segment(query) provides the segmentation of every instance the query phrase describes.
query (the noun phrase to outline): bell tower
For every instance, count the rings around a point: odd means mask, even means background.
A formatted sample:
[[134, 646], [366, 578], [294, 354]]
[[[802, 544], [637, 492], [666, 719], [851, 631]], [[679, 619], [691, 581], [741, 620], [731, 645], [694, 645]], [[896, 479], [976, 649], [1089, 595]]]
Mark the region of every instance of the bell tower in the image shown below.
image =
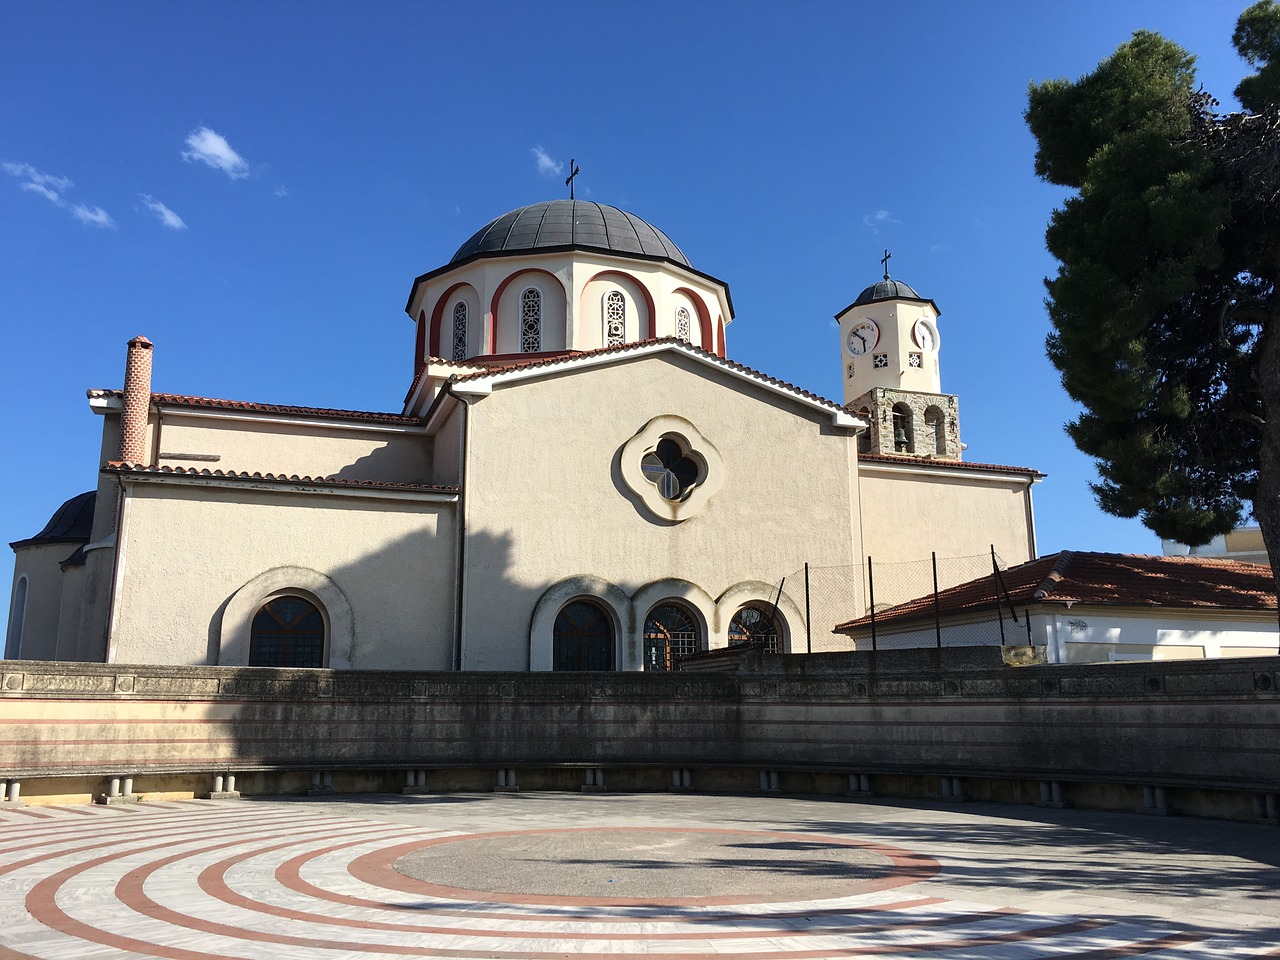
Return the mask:
[[861, 452], [929, 459], [960, 460], [963, 447], [959, 440], [958, 397], [941, 393], [938, 320], [941, 314], [933, 300], [922, 297], [906, 283], [890, 279], [887, 267], [888, 250], [881, 262], [885, 265], [884, 279], [865, 288], [853, 302], [838, 314], [845, 407], [870, 422], [870, 429], [861, 438]]

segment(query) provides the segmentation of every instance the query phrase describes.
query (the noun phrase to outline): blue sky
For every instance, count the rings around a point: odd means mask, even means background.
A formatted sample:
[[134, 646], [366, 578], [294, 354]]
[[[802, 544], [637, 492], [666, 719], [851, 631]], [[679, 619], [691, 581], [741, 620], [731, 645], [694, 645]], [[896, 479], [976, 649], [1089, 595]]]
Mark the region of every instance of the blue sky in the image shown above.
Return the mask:
[[[1033, 142], [1021, 118], [1030, 81], [1085, 73], [1139, 28], [1157, 30], [1198, 54], [1201, 81], [1227, 105], [1244, 68], [1228, 42], [1239, 8], [1199, 2], [600, 3], [68, 3], [9, 0], [0, 7], [0, 283], [6, 469], [0, 472], [0, 540], [33, 536], [63, 500], [96, 485], [100, 422], [88, 409], [84, 389], [122, 384], [125, 341], [140, 333], [154, 340], [156, 391], [294, 404], [398, 411], [411, 375], [413, 329], [402, 309], [413, 277], [442, 264], [485, 221], [525, 203], [565, 196], [560, 164], [579, 159], [579, 197], [621, 206], [663, 228], [699, 268], [729, 282], [738, 316], [726, 333], [730, 357], [834, 399], [842, 395], [835, 314], [879, 276], [882, 250], [892, 250], [891, 273], [939, 303], [943, 389], [958, 395], [968, 460], [1034, 466], [1050, 475], [1035, 491], [1039, 548], [1159, 552], [1159, 541], [1139, 524], [1102, 515], [1088, 487], [1096, 470], [1061, 431], [1074, 412], [1044, 354], [1043, 278], [1056, 270], [1043, 245], [1044, 224], [1062, 192], [1033, 177]], [[0, 557], [0, 605], [7, 602], [13, 555]]]

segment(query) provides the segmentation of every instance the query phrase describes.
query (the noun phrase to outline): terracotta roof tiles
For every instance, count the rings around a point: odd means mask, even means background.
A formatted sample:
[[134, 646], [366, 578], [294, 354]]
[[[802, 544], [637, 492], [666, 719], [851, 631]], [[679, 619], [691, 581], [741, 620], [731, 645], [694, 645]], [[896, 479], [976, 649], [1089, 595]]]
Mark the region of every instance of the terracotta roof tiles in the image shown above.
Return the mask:
[[[261, 403], [161, 393], [151, 393], [151, 401], [157, 404], [223, 410], [348, 420], [417, 426], [424, 422], [419, 418], [401, 414]], [[94, 390], [89, 392], [91, 397], [123, 397], [123, 392], [119, 390]]]
[[[1275, 581], [1270, 566], [1227, 559], [1138, 555], [1061, 551], [1002, 571], [1003, 584], [1015, 608], [1037, 603], [1081, 603], [1123, 606], [1245, 610], [1276, 610], [1277, 602]], [[938, 592], [938, 609], [942, 617], [992, 609], [994, 601], [992, 577], [985, 576]], [[933, 595], [929, 594], [876, 613], [876, 626], [929, 618], [934, 616]], [[837, 632], [869, 626], [869, 615], [835, 626]]]
[[252, 482], [257, 481], [302, 485], [317, 485], [337, 487], [407, 492], [457, 494], [460, 489], [455, 486], [393, 482], [334, 477], [318, 477], [277, 474], [266, 472], [226, 471], [214, 469], [173, 466], [152, 466], [119, 461], [107, 461], [102, 469], [110, 473], [219, 479]]

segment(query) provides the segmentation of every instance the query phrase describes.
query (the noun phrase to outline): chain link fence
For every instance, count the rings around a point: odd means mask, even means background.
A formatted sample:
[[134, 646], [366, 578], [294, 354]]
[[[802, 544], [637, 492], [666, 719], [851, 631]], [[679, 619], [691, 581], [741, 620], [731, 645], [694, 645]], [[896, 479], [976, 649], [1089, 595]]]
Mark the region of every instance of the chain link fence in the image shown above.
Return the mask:
[[873, 556], [861, 565], [806, 565], [778, 581], [774, 603], [789, 622], [799, 622], [804, 632], [792, 631], [790, 652], [1025, 644], [1029, 642], [1025, 612], [1016, 611], [1011, 603], [1005, 573], [1007, 566], [993, 549], [985, 554], [945, 557], [935, 556], [913, 561], [877, 562]]

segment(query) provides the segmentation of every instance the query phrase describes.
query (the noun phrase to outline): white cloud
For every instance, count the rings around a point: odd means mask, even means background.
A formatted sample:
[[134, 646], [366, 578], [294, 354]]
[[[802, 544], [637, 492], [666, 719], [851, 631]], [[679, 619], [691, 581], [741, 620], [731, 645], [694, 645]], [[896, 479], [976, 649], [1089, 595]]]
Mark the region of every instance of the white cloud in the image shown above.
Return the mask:
[[280, 185], [274, 190], [273, 195], [278, 198], [285, 198], [290, 196], [291, 191], [284, 185]]
[[881, 225], [892, 224], [897, 224], [901, 222], [899, 219], [893, 217], [890, 211], [884, 209], [880, 209], [868, 214], [864, 215], [863, 220], [864, 225], [875, 228]]
[[21, 178], [34, 185], [46, 188], [47, 192], [62, 192], [74, 185], [69, 178], [51, 175], [38, 170], [29, 164], [5, 161], [0, 166], [10, 175]]
[[84, 224], [101, 228], [112, 228], [116, 226], [115, 222], [106, 211], [99, 207], [91, 208], [78, 204], [70, 208], [70, 213]]
[[555, 161], [539, 144], [530, 150], [535, 156], [538, 173], [544, 176], [562, 175], [565, 163]]
[[234, 180], [249, 176], [247, 161], [235, 151], [224, 137], [208, 127], [202, 127], [188, 134], [185, 143], [189, 148], [180, 155], [189, 162], [197, 161], [224, 172]]
[[155, 214], [165, 226], [175, 230], [182, 230], [187, 226], [181, 217], [163, 203], [146, 194], [138, 194], [145, 206]]
[[100, 207], [90, 207], [80, 204], [70, 205], [61, 194], [74, 185], [69, 178], [47, 174], [26, 163], [5, 161], [0, 163], [0, 168], [10, 175], [21, 179], [19, 189], [39, 195], [53, 203], [59, 208], [66, 209], [77, 219], [84, 224], [104, 228], [113, 228], [117, 225], [107, 212]]
[[20, 184], [20, 189], [36, 193], [57, 204], [62, 204], [62, 199], [58, 193], [44, 185], [34, 181], [27, 181]]

